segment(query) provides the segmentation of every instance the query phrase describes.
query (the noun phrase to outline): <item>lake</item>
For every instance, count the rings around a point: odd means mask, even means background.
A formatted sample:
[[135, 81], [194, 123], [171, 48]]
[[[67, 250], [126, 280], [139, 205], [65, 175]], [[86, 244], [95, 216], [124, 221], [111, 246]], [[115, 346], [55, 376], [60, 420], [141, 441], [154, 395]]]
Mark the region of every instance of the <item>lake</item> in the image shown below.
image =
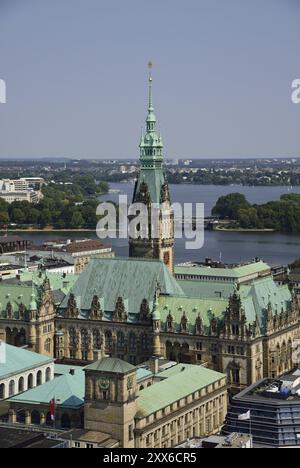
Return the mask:
[[[300, 257], [300, 235], [293, 235], [274, 233], [260, 233], [214, 232], [206, 231], [204, 247], [200, 251], [186, 250], [184, 239], [176, 241], [176, 262], [203, 260], [206, 256], [217, 260], [221, 257], [224, 262], [239, 262], [258, 257], [272, 265], [288, 264]], [[212, 208], [220, 196], [235, 192], [244, 194], [249, 202], [258, 204], [279, 199], [282, 194], [291, 193], [300, 193], [300, 187], [291, 188], [287, 187], [258, 187], [224, 186], [176, 185], [171, 185], [170, 189], [173, 202], [200, 202], [205, 204], [205, 215], [209, 216]], [[38, 243], [56, 238], [66, 238], [70, 239], [86, 237], [96, 238], [96, 234], [92, 232], [86, 233], [71, 232], [66, 233], [60, 232], [50, 233], [20, 233], [20, 235]], [[111, 189], [121, 191], [117, 193], [110, 193], [102, 199], [116, 201], [119, 194], [126, 194], [130, 203], [134, 187], [133, 183], [117, 183], [111, 184]], [[128, 244], [126, 240], [120, 239], [109, 239], [105, 241], [113, 247], [117, 255], [128, 256]]]

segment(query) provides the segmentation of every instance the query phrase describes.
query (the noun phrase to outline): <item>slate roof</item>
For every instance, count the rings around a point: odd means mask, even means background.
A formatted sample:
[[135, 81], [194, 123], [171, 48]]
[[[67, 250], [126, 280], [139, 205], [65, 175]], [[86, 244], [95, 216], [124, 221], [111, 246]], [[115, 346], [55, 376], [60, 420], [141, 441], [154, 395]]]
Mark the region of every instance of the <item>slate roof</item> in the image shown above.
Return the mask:
[[34, 369], [40, 366], [52, 363], [53, 359], [24, 349], [15, 347], [5, 343], [1, 341], [1, 356], [4, 348], [5, 363], [0, 362], [0, 379], [4, 379], [6, 377], [32, 369]]

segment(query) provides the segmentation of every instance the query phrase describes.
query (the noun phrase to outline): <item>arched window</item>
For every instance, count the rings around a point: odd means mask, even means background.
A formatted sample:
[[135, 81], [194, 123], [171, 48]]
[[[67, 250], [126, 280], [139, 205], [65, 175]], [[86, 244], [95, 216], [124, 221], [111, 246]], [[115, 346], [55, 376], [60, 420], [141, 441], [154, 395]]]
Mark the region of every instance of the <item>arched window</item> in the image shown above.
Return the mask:
[[101, 335], [99, 330], [95, 329], [93, 331], [93, 341], [94, 349], [96, 350], [100, 350], [101, 348]]
[[69, 338], [70, 346], [76, 346], [76, 332], [74, 328], [70, 328], [69, 331]]
[[49, 338], [48, 337], [45, 341], [45, 343], [44, 348], [45, 352], [50, 354], [51, 352], [51, 339]]
[[82, 348], [88, 348], [88, 331], [85, 329], [81, 329], [81, 344]]
[[141, 340], [141, 345], [142, 351], [148, 351], [149, 347], [149, 339], [147, 334], [146, 333], [142, 335]]
[[28, 386], [27, 384], [28, 389], [32, 389], [34, 385], [33, 374], [30, 374], [28, 377]]
[[50, 381], [51, 379], [51, 368], [48, 367], [46, 370], [46, 382]]
[[42, 383], [42, 372], [40, 371], [38, 371], [37, 376], [37, 386], [41, 385]]
[[117, 347], [119, 348], [123, 348], [125, 345], [125, 338], [124, 333], [120, 332], [118, 332], [117, 337]]
[[11, 397], [15, 395], [15, 381], [13, 380], [12, 379], [9, 383], [9, 397]]
[[18, 393], [20, 393], [24, 392], [24, 379], [22, 376], [19, 380], [18, 385]]
[[5, 398], [5, 386], [6, 385], [2, 384], [0, 386], [0, 400]]
[[105, 346], [107, 354], [112, 352], [112, 346], [113, 344], [112, 339], [112, 335], [111, 331], [107, 330], [105, 333]]
[[137, 349], [137, 341], [136, 336], [135, 334], [131, 332], [129, 335], [129, 350], [132, 351], [136, 351]]

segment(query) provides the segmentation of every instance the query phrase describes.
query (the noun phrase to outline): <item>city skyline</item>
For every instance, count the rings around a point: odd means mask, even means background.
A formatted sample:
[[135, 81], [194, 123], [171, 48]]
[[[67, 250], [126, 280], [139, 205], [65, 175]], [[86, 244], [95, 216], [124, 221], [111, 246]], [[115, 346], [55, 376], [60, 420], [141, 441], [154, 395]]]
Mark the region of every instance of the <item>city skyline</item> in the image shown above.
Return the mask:
[[179, 2], [166, 2], [162, 5], [155, 0], [151, 5], [153, 13], [147, 15], [146, 2], [131, 2], [130, 6], [114, 1], [107, 4], [90, 0], [89, 5], [79, 0], [72, 1], [72, 10], [68, 0], [50, 2], [42, 6], [34, 0], [26, 1], [26, 7], [17, 0], [9, 2], [2, 0], [0, 4], [0, 54], [2, 58], [0, 77], [7, 83], [7, 103], [0, 106], [0, 122], [2, 130], [0, 149], [0, 158], [46, 158], [50, 157], [116, 159], [137, 159], [139, 132], [145, 117], [144, 105], [147, 101], [147, 62], [151, 59], [154, 63], [154, 104], [166, 147], [166, 158], [199, 158], [296, 157], [300, 155], [297, 137], [300, 107], [291, 102], [291, 84], [300, 74], [296, 60], [299, 37], [298, 18], [300, 10], [296, 1], [266, 1], [263, 6], [256, 0], [245, 6], [234, 0], [227, 1], [225, 6], [221, 0], [190, 2], [189, 8]]

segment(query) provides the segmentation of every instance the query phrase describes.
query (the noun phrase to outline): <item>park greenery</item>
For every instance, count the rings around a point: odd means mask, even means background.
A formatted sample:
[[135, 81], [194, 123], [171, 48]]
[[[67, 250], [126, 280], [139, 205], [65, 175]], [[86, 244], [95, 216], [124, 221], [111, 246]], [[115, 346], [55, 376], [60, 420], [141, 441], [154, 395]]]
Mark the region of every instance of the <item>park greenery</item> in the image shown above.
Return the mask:
[[299, 270], [300, 268], [300, 259], [295, 260], [292, 264], [289, 265], [290, 270], [294, 271], [295, 270]]
[[57, 229], [95, 229], [97, 222], [96, 209], [99, 203], [98, 197], [103, 194], [108, 192], [108, 185], [103, 182], [97, 184], [93, 176], [89, 175], [77, 175], [73, 177], [61, 177], [50, 182], [42, 188], [43, 197], [38, 204], [32, 204], [26, 201], [16, 202], [9, 204], [0, 198], [0, 226], [2, 229], [10, 225], [17, 225], [18, 228], [25, 227], [33, 227], [44, 228], [50, 226]]
[[278, 232], [291, 233], [300, 233], [300, 194], [286, 194], [281, 196], [280, 200], [274, 201], [259, 205], [249, 203], [244, 195], [238, 193], [234, 193], [219, 198], [215, 206], [212, 211], [212, 216], [225, 220], [232, 220], [228, 227], [234, 228], [251, 229], [271, 229]]

